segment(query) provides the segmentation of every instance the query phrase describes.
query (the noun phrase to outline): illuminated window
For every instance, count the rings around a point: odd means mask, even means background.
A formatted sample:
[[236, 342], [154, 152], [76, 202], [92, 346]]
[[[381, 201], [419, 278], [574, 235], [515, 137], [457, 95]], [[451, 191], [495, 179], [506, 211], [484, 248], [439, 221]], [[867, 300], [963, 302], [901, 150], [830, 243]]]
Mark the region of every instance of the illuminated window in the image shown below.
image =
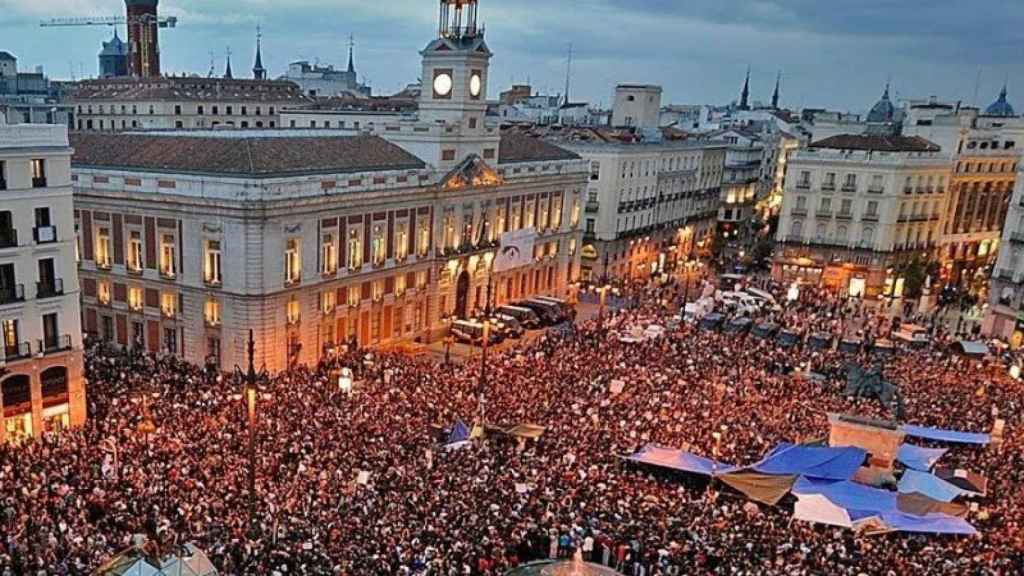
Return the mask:
[[130, 309], [134, 311], [141, 311], [143, 308], [143, 289], [140, 287], [133, 287], [128, 287], [128, 304]]
[[542, 199], [539, 203], [540, 208], [539, 212], [538, 225], [539, 228], [544, 229], [548, 228], [549, 224], [549, 218], [550, 214], [549, 209], [549, 199]]
[[426, 270], [416, 271], [416, 285], [417, 289], [423, 289], [427, 287], [428, 281], [428, 274]]
[[143, 248], [141, 236], [141, 232], [137, 230], [132, 230], [129, 234], [129, 242], [127, 258], [127, 267], [129, 271], [136, 272], [141, 272], [143, 267]]
[[384, 294], [384, 280], [380, 279], [378, 280], [374, 280], [371, 284], [372, 293], [372, 297], [374, 301], [378, 301], [382, 299]]
[[221, 323], [221, 303], [215, 298], [212, 297], [207, 299], [205, 306], [205, 320], [208, 326], [219, 326]]
[[172, 235], [161, 235], [160, 265], [160, 273], [166, 277], [174, 277], [176, 269], [175, 262], [175, 254], [176, 252], [174, 238]]
[[497, 208], [496, 212], [495, 223], [495, 233], [498, 234], [505, 232], [506, 218], [506, 209], [504, 205], [502, 205]]
[[329, 290], [320, 293], [320, 306], [322, 314], [330, 314], [335, 310], [336, 304], [336, 292], [333, 290]]
[[383, 223], [372, 225], [371, 249], [372, 263], [376, 266], [384, 265], [386, 258], [386, 246], [385, 227]]
[[301, 256], [300, 243], [297, 238], [291, 238], [286, 241], [285, 260], [285, 284], [294, 284], [299, 282], [301, 278]]
[[395, 243], [395, 253], [397, 261], [402, 261], [408, 256], [409, 226], [407, 221], [403, 221], [396, 224]]
[[570, 238], [569, 243], [569, 256], [574, 256], [576, 252], [576, 238]]
[[173, 293], [165, 292], [161, 294], [161, 310], [164, 316], [168, 318], [174, 318], [177, 311], [177, 296]]
[[350, 287], [347, 292], [348, 304], [351, 307], [358, 307], [360, 304], [360, 292], [358, 287]]
[[348, 246], [348, 266], [350, 270], [358, 270], [362, 265], [362, 260], [363, 254], [361, 236], [361, 230], [357, 229], [353, 229], [349, 231]]
[[332, 275], [336, 273], [337, 269], [337, 250], [333, 234], [324, 234], [322, 240], [321, 256], [322, 262], [322, 273], [325, 275]]
[[430, 248], [430, 231], [429, 222], [425, 219], [421, 219], [418, 225], [418, 236], [417, 255], [421, 257], [427, 256]]
[[443, 225], [444, 237], [443, 245], [446, 250], [454, 248], [457, 244], [457, 232], [455, 226], [455, 214], [447, 213], [444, 217]]
[[574, 229], [578, 226], [580, 215], [580, 201], [577, 197], [573, 202], [571, 220], [571, 225]]
[[99, 281], [97, 288], [97, 298], [100, 303], [105, 305], [110, 303], [111, 299], [111, 287], [110, 282], [106, 281]]
[[524, 220], [523, 227], [528, 229], [535, 227], [536, 223], [536, 215], [535, 213], [536, 205], [535, 201], [531, 200], [527, 201]]
[[204, 270], [204, 279], [207, 283], [220, 285], [222, 281], [221, 250], [221, 245], [220, 241], [214, 240], [208, 240], [205, 247]]
[[405, 292], [406, 288], [406, 276], [403, 274], [399, 274], [401, 275], [396, 276], [394, 285], [395, 295], [400, 296]]
[[108, 268], [111, 266], [111, 241], [109, 228], [104, 227], [100, 227], [97, 232], [96, 243], [96, 250], [95, 259], [97, 267]]
[[562, 218], [563, 202], [561, 196], [557, 196], [552, 199], [552, 209], [550, 221], [550, 227], [554, 229], [560, 228], [562, 223]]
[[286, 304], [286, 312], [287, 322], [290, 324], [297, 324], [300, 320], [300, 303], [296, 296], [293, 295]]

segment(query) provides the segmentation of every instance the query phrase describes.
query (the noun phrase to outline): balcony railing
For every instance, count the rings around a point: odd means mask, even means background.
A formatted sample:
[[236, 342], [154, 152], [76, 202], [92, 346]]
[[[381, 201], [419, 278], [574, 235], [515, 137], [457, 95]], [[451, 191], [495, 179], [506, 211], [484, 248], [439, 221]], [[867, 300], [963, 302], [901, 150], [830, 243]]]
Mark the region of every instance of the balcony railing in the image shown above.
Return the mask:
[[810, 181], [806, 181], [798, 181], [796, 185], [796, 188], [801, 189], [809, 189], [811, 185]]
[[836, 214], [836, 219], [845, 220], [852, 220], [853, 216], [852, 212], [848, 212], [842, 211]]
[[38, 226], [33, 229], [33, 237], [36, 243], [39, 244], [52, 243], [57, 241], [56, 226]]
[[56, 297], [64, 294], [63, 279], [58, 278], [45, 282], [37, 282], [36, 287], [36, 298], [39, 299]]
[[24, 301], [24, 288], [23, 284], [15, 284], [17, 285], [5, 286], [0, 287], [0, 304], [7, 304]]
[[0, 248], [10, 248], [18, 246], [17, 230], [12, 228], [10, 229], [0, 230]]
[[5, 361], [10, 362], [18, 360], [30, 358], [31, 356], [31, 347], [29, 342], [21, 342], [11, 346], [6, 345], [2, 346]]
[[784, 241], [787, 243], [804, 243], [804, 238], [800, 235], [787, 235]]
[[876, 212], [876, 214], [866, 214], [862, 215], [861, 219], [862, 221], [871, 222], [878, 222], [879, 220], [879, 216]]
[[820, 188], [824, 191], [835, 191], [836, 188], [835, 183], [824, 183]]
[[173, 280], [176, 276], [175, 270], [165, 267], [160, 267], [159, 273], [162, 278], [169, 279]]
[[870, 186], [867, 191], [870, 193], [876, 194], [880, 194], [884, 193], [884, 188], [879, 186]]
[[37, 352], [47, 355], [61, 352], [71, 350], [72, 347], [70, 335], [61, 335], [37, 340]]
[[806, 208], [795, 207], [791, 209], [791, 214], [795, 216], [806, 216], [808, 212], [807, 208]]
[[828, 210], [820, 209], [816, 211], [816, 217], [821, 218], [831, 218], [833, 214], [831, 210]]

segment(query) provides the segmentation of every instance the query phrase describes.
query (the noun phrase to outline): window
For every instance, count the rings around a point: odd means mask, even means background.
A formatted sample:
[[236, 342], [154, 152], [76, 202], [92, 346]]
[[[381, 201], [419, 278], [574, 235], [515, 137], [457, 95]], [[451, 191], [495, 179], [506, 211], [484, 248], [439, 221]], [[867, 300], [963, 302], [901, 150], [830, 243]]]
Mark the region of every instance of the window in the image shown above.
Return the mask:
[[97, 231], [95, 255], [96, 266], [103, 268], [109, 268], [111, 265], [111, 241], [109, 228], [105, 227], [100, 227]]
[[419, 221], [418, 226], [418, 233], [417, 252], [418, 256], [423, 257], [428, 255], [430, 244], [430, 231], [429, 222], [424, 218]]
[[394, 284], [394, 292], [396, 296], [400, 296], [405, 293], [406, 287], [406, 274], [400, 274], [395, 277]]
[[233, 107], [231, 106], [227, 106], [226, 109], [226, 115], [230, 115], [229, 116], [233, 114]]
[[374, 301], [378, 301], [382, 299], [384, 294], [384, 280], [378, 279], [371, 282], [371, 289], [372, 297]]
[[878, 201], [869, 201], [867, 205], [867, 209], [866, 214], [870, 216], [878, 216]]
[[807, 197], [803, 196], [798, 196], [797, 198], [796, 209], [802, 210], [806, 210]]
[[301, 255], [299, 238], [290, 238], [286, 241], [285, 260], [285, 284], [294, 284], [299, 282], [301, 278]]
[[562, 216], [563, 202], [561, 196], [556, 196], [552, 198], [551, 206], [552, 205], [549, 223], [550, 228], [557, 229], [561, 227], [562, 221]]
[[810, 171], [801, 171], [799, 181], [798, 179], [797, 187], [802, 188], [810, 188]]
[[443, 231], [444, 235], [443, 246], [445, 250], [447, 250], [455, 248], [457, 243], [457, 234], [455, 228], [455, 215], [449, 212], [445, 214], [443, 221]]
[[7, 188], [6, 183], [6, 164], [4, 161], [0, 161], [0, 190], [4, 190]]
[[14, 319], [2, 320], [2, 329], [3, 343], [6, 356], [17, 356], [19, 353], [18, 349], [20, 344], [19, 339], [18, 320]]
[[535, 227], [536, 223], [536, 213], [535, 215], [536, 204], [533, 200], [529, 200], [526, 204], [525, 217], [523, 227], [528, 229]]
[[322, 238], [321, 255], [322, 267], [321, 271], [323, 275], [334, 275], [337, 271], [337, 248], [334, 239], [333, 234], [324, 234]]
[[428, 281], [428, 272], [425, 270], [421, 270], [416, 272], [416, 288], [421, 290], [427, 287]]
[[371, 248], [372, 265], [379, 266], [384, 265], [386, 258], [386, 248], [385, 225], [382, 223], [372, 225]]
[[825, 180], [822, 185], [822, 189], [827, 190], [834, 190], [836, 182], [836, 174], [830, 172], [825, 174]]
[[408, 254], [409, 228], [409, 223], [406, 221], [396, 223], [395, 244], [395, 256], [398, 261], [404, 261]]
[[574, 198], [573, 203], [571, 217], [571, 227], [575, 228], [578, 226], [580, 214], [580, 202], [579, 198]]
[[592, 181], [596, 181], [600, 179], [600, 162], [596, 161], [592, 161], [590, 167], [591, 165], [590, 180]]
[[360, 304], [360, 291], [358, 287], [354, 286], [348, 288], [347, 293], [348, 305], [351, 307], [358, 307]]
[[110, 304], [111, 298], [111, 286], [109, 281], [102, 280], [97, 283], [97, 299], [100, 304], [106, 305]]
[[336, 302], [336, 292], [333, 290], [328, 290], [320, 293], [320, 309], [323, 314], [330, 314], [335, 310]]
[[820, 208], [821, 212], [827, 213], [831, 213], [831, 204], [832, 198], [822, 198]]
[[176, 294], [169, 292], [163, 292], [161, 295], [161, 311], [166, 318], [173, 318], [176, 316], [177, 308], [177, 299]]
[[205, 320], [208, 326], [221, 326], [221, 304], [215, 297], [211, 297], [206, 300], [204, 312]]
[[454, 161], [456, 153], [454, 149], [447, 149], [442, 151], [442, 161]]
[[539, 202], [540, 209], [539, 210], [538, 227], [542, 229], [547, 229], [550, 224], [549, 199], [545, 198]]
[[180, 105], [175, 105], [174, 108], [174, 113], [175, 115], [180, 116], [182, 112], [182, 109]]
[[510, 230], [514, 231], [522, 228], [521, 209], [521, 204], [518, 198], [514, 198], [512, 202]]
[[872, 175], [872, 179], [871, 184], [869, 190], [873, 192], [883, 192], [883, 175], [879, 174], [874, 174], [876, 175]]
[[32, 184], [33, 188], [41, 188], [47, 186], [45, 160], [41, 159], [31, 159], [32, 179]]
[[54, 351], [60, 349], [58, 321], [58, 316], [55, 312], [42, 315], [43, 335], [43, 347], [45, 351]]
[[143, 288], [135, 286], [130, 286], [128, 289], [128, 302], [129, 308], [133, 311], [141, 311], [144, 305], [143, 294]]
[[586, 233], [591, 235], [595, 233], [595, 219], [588, 218], [586, 221], [585, 230]]
[[286, 319], [289, 324], [297, 324], [300, 320], [300, 303], [296, 296], [293, 295], [288, 301], [286, 305]]
[[850, 191], [856, 191], [856, 174], [846, 174], [843, 186], [843, 190]]
[[222, 272], [221, 261], [222, 257], [221, 250], [221, 244], [219, 240], [207, 240], [205, 248], [204, 269], [204, 280], [209, 284], [213, 284], [218, 285], [222, 283]]
[[164, 328], [164, 347], [167, 354], [173, 355], [177, 355], [177, 332], [173, 327]]
[[840, 214], [844, 215], [848, 215], [852, 213], [852, 200], [848, 199], [842, 199]]
[[204, 115], [204, 106], [202, 105], [198, 105], [197, 110], [197, 115], [201, 115], [200, 116]]
[[349, 231], [349, 235], [347, 248], [348, 262], [348, 268], [351, 270], [358, 270], [363, 264], [362, 260], [363, 256], [361, 236], [361, 229], [354, 228]]
[[173, 278], [176, 273], [176, 263], [175, 265], [176, 256], [175, 239], [173, 235], [165, 234], [161, 235], [160, 258], [160, 274], [168, 278]]
[[143, 249], [141, 236], [141, 232], [137, 230], [131, 230], [129, 233], [129, 247], [127, 257], [127, 269], [132, 272], [141, 272], [143, 267]]

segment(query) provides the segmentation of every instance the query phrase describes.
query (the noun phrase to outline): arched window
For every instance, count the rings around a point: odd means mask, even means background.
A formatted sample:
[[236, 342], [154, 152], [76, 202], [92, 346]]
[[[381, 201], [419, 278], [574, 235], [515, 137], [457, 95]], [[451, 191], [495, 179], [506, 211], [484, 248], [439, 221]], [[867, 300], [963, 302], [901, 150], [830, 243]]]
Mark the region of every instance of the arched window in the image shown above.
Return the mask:
[[866, 244], [870, 244], [874, 242], [873, 241], [874, 231], [872, 227], [864, 227], [862, 234], [862, 242]]
[[791, 233], [794, 236], [802, 236], [802, 221], [796, 220], [792, 222]]
[[2, 390], [3, 404], [3, 408], [7, 411], [11, 409], [21, 409], [16, 412], [24, 412], [31, 411], [31, 383], [28, 375], [20, 374], [8, 377], [0, 385], [0, 390]]
[[66, 367], [62, 366], [53, 366], [43, 371], [40, 376], [42, 392], [43, 398], [66, 397], [68, 394], [68, 372]]

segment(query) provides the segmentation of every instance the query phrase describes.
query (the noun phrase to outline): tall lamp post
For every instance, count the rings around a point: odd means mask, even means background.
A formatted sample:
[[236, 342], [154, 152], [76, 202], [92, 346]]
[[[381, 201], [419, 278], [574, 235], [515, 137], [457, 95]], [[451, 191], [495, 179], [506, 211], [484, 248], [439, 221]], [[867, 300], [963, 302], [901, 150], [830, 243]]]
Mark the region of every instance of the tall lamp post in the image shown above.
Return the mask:
[[602, 275], [600, 279], [600, 285], [598, 289], [599, 297], [598, 327], [603, 327], [604, 323], [604, 316], [607, 292], [609, 288], [608, 283], [608, 276], [607, 272], [608, 266], [608, 253], [606, 248], [603, 260]]
[[493, 257], [489, 258], [485, 257], [485, 262], [488, 267], [487, 286], [485, 300], [485, 305], [483, 325], [483, 334], [479, 388], [479, 408], [478, 406], [480, 426], [483, 426], [485, 419], [485, 398], [487, 382], [487, 354], [489, 345], [491, 325], [492, 303], [492, 292], [493, 270], [494, 261]]
[[251, 526], [255, 524], [256, 506], [256, 491], [255, 487], [256, 471], [256, 453], [255, 440], [257, 421], [258, 381], [266, 378], [266, 372], [263, 368], [259, 373], [255, 370], [254, 361], [255, 344], [254, 339], [254, 332], [250, 328], [247, 348], [248, 352], [248, 370], [243, 376], [240, 368], [236, 364], [234, 372], [244, 380], [244, 398], [246, 405], [249, 432], [248, 439], [248, 455], [249, 459], [248, 482], [248, 490], [249, 494], [248, 503], [249, 521]]

